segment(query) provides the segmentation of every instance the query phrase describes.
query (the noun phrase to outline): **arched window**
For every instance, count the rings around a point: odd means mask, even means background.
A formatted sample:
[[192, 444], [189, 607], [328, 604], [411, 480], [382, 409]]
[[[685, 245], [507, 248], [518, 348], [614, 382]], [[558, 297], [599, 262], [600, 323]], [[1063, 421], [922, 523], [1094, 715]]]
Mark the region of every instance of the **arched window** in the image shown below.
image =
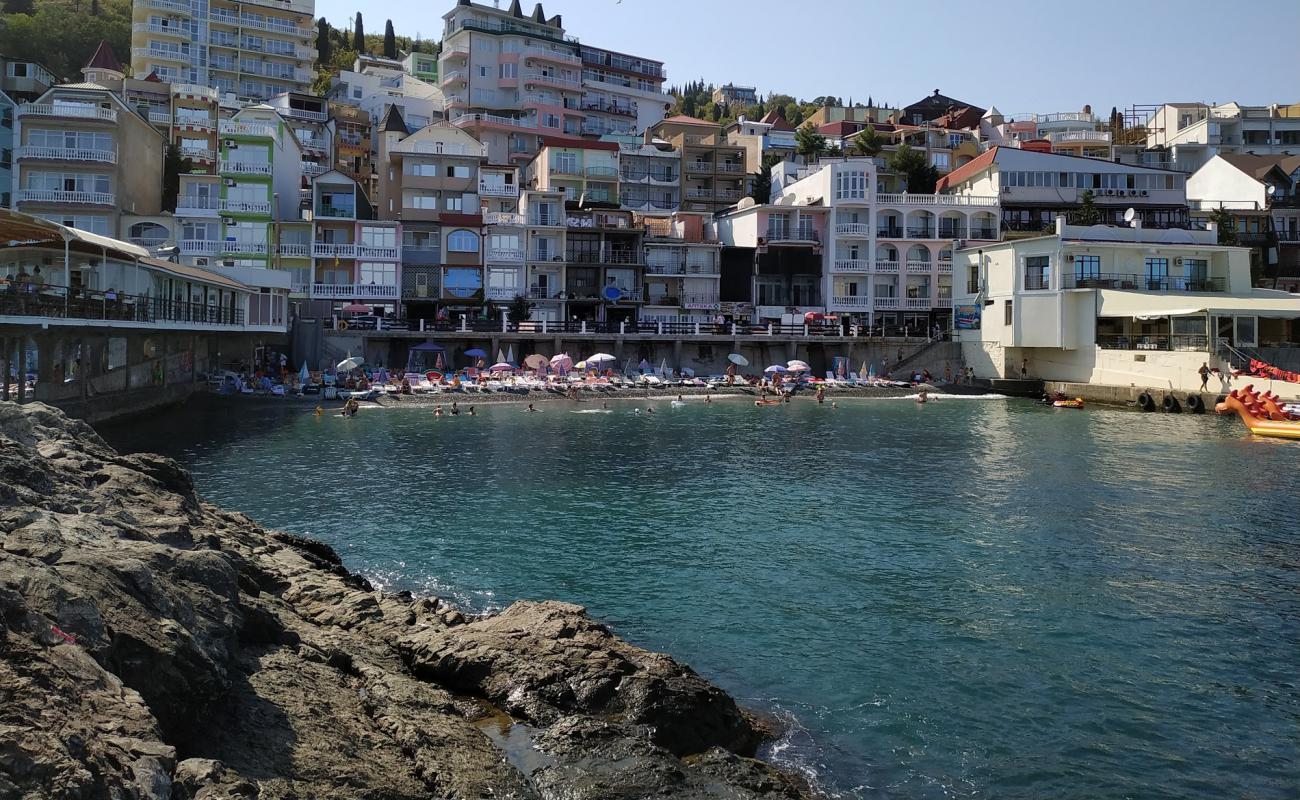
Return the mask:
[[129, 230], [128, 237], [132, 242], [146, 246], [157, 246], [167, 242], [170, 237], [168, 229], [162, 225], [152, 222], [140, 222], [132, 225]]
[[479, 251], [479, 238], [477, 234], [467, 230], [457, 230], [450, 233], [447, 240], [447, 248], [449, 252], [454, 252], [475, 253]]

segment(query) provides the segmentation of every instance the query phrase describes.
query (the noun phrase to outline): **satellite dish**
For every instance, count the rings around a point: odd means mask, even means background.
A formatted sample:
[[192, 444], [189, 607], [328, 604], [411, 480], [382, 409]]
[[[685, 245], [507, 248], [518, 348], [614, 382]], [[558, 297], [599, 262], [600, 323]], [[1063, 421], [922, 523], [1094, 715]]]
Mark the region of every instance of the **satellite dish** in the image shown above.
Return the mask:
[[1266, 186], [1266, 194], [1271, 197], [1276, 191], [1277, 186], [1270, 184]]
[[737, 209], [746, 209], [755, 206], [755, 200], [751, 197], [748, 196], [741, 199], [737, 204]]
[[616, 286], [611, 285], [604, 288], [602, 293], [605, 299], [611, 302], [618, 302], [622, 296], [622, 291]]
[[1136, 216], [1135, 208], [1130, 207], [1124, 212], [1123, 216], [1123, 220], [1127, 223], [1131, 225], [1134, 220]]

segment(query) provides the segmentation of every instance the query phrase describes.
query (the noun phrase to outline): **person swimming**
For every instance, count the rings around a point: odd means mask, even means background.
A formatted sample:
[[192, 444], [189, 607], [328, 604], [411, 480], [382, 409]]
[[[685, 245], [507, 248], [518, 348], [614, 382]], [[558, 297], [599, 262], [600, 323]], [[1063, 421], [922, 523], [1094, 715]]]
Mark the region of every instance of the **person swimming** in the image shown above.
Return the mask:
[[323, 407], [319, 405], [314, 408], [314, 413], [316, 417], [320, 417], [323, 415], [324, 411]]
[[534, 405], [531, 401], [526, 408], [526, 412], [536, 412], [537, 410]]
[[653, 407], [647, 407], [646, 409], [646, 413], [649, 414], [655, 413]]
[[457, 401], [453, 401], [450, 408], [450, 413], [454, 416], [460, 413]]
[[837, 403], [836, 401], [832, 400], [830, 405], [832, 409], [834, 409], [838, 408]]
[[476, 416], [476, 414], [475, 407], [472, 405], [468, 407], [468, 415], [471, 416]]
[[928, 392], [923, 389], [919, 391], [915, 401], [919, 404], [923, 404], [928, 402]]
[[603, 401], [602, 402], [601, 408], [604, 409], [608, 409], [608, 403]]
[[443, 417], [443, 410], [441, 405], [436, 405], [434, 411], [434, 417]]
[[710, 394], [706, 394], [705, 399], [705, 404], [711, 404], [712, 402], [712, 397]]

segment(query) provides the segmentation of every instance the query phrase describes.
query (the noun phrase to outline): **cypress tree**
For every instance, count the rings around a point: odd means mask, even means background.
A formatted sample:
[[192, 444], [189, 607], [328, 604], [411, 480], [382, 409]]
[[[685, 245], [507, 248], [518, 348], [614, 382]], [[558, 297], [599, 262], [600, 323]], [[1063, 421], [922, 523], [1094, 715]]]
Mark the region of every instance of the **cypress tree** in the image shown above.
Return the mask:
[[386, 58], [395, 59], [397, 56], [397, 49], [394, 30], [392, 22], [390, 18], [386, 23], [383, 42], [383, 54]]
[[330, 37], [330, 27], [325, 17], [320, 17], [317, 22], [317, 28], [316, 47], [318, 55], [318, 64], [325, 65], [330, 63], [332, 52]]
[[357, 12], [355, 19], [355, 25], [353, 37], [353, 50], [359, 54], [362, 54], [366, 52], [363, 21], [361, 12]]

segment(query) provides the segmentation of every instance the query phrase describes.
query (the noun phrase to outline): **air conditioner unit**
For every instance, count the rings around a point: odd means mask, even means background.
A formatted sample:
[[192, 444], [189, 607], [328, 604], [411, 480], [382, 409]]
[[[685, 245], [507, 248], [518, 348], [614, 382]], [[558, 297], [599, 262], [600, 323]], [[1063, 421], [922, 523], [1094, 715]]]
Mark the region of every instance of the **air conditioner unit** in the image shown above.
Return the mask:
[[227, 139], [223, 141], [223, 145], [228, 148], [233, 148], [237, 146], [234, 140]]
[[1140, 195], [1140, 196], [1145, 197], [1149, 196], [1149, 194], [1148, 190], [1141, 190]]
[[1071, 263], [1075, 261], [1075, 256], [1072, 254], [1068, 254], [1066, 258], [1067, 262]]
[[1010, 193], [1011, 191], [1011, 187], [1009, 186], [1005, 186], [1001, 189], [1003, 193]]
[[232, 218], [226, 218], [222, 217], [221, 221], [223, 225], [234, 225], [236, 221]]
[[206, 258], [196, 258], [195, 261], [195, 266], [204, 267], [208, 266], [209, 260]]
[[1183, 263], [1183, 258], [1181, 257], [1176, 257], [1174, 260], [1175, 265], [1182, 265]]
[[237, 181], [233, 179], [225, 179], [224, 184], [228, 187], [233, 187], [237, 185]]

